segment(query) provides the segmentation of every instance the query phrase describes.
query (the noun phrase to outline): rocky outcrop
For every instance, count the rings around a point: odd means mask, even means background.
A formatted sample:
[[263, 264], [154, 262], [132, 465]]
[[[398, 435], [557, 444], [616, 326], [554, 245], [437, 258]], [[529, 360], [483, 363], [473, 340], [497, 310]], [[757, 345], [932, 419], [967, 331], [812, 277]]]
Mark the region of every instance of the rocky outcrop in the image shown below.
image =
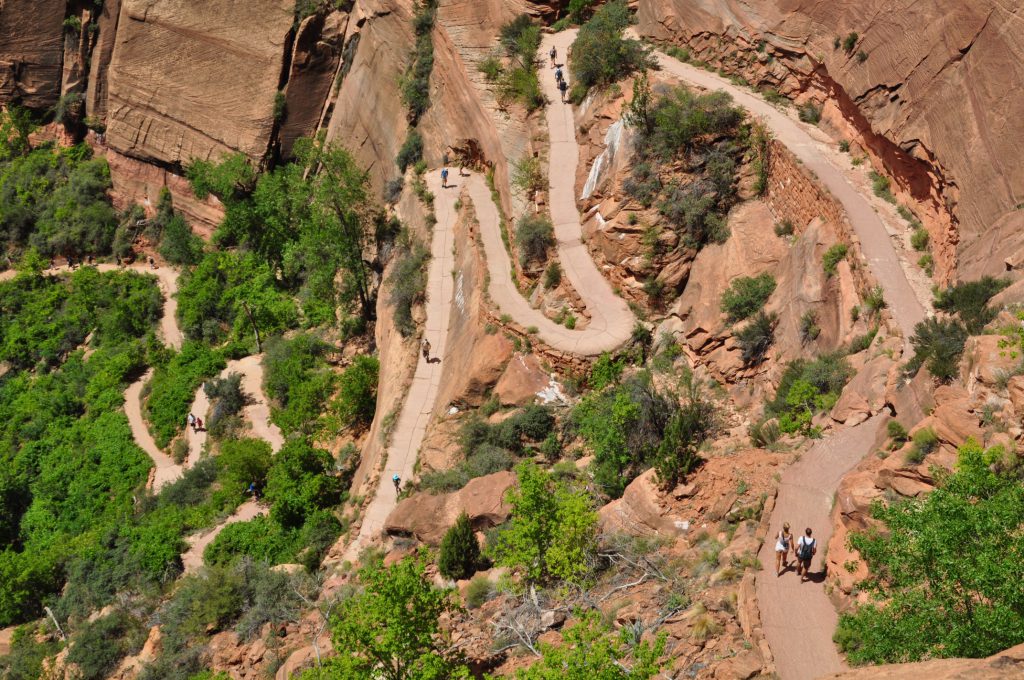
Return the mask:
[[550, 379], [546, 371], [541, 367], [536, 355], [532, 354], [523, 355], [517, 353], [512, 358], [501, 377], [494, 387], [494, 393], [498, 398], [501, 404], [505, 406], [521, 406], [535, 401], [538, 393], [548, 387]]
[[[1020, 33], [1003, 30], [1013, 20], [1013, 8], [991, 0], [969, 3], [944, 0], [890, 2], [886, 0], [781, 3], [776, 0], [753, 0], [743, 3], [721, 0], [694, 3], [686, 0], [642, 0], [638, 3], [639, 33], [650, 37], [687, 45], [694, 57], [746, 77], [755, 87], [775, 89], [799, 101], [811, 98], [827, 102], [825, 117], [839, 133], [869, 151], [875, 164], [895, 178], [898, 198], [912, 204], [932, 234], [940, 277], [952, 274], [958, 257], [973, 271], [995, 273], [1008, 255], [974, 248], [990, 226], [1019, 205], [1024, 169], [1012, 162], [1024, 149], [1024, 119], [1014, 113], [1015, 100], [1005, 93], [1024, 78], [1024, 67], [1017, 57], [1024, 49]], [[852, 34], [850, 50], [842, 42]]]
[[475, 529], [480, 530], [496, 526], [508, 518], [511, 508], [505, 501], [505, 493], [516, 483], [516, 476], [511, 472], [500, 472], [473, 479], [459, 491], [447, 494], [435, 495], [419, 493], [402, 500], [387, 519], [385, 529], [386, 533], [411, 536], [425, 543], [438, 544], [448, 529], [464, 511], [468, 515]]

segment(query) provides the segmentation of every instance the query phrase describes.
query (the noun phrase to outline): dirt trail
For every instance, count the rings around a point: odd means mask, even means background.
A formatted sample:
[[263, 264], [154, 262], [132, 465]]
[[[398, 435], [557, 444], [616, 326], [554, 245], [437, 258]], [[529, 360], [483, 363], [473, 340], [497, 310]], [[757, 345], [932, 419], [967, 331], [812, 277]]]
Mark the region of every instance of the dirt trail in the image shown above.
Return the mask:
[[188, 550], [181, 555], [185, 574], [195, 573], [203, 566], [203, 554], [206, 548], [219, 534], [225, 527], [233, 523], [249, 521], [268, 512], [266, 508], [255, 501], [249, 500], [239, 506], [233, 514], [215, 527], [206, 532], [193, 535], [185, 539], [189, 545]]
[[[756, 579], [757, 597], [764, 630], [780, 677], [789, 680], [806, 680], [842, 670], [846, 667], [831, 639], [839, 618], [823, 587], [823, 573], [803, 585], [792, 570], [777, 578], [774, 568], [774, 539], [784, 522], [790, 522], [795, 538], [807, 527], [811, 527], [819, 549], [812, 568], [819, 571], [832, 530], [830, 515], [834, 495], [841, 477], [869, 453], [886, 415], [880, 413], [860, 425], [843, 430], [815, 444], [797, 463], [789, 467], [782, 476], [768, 534], [759, 556], [763, 566]], [[867, 197], [863, 195], [824, 142], [816, 140], [801, 123], [754, 94], [708, 72], [656, 53], [662, 70], [698, 87], [728, 91], [738, 104], [763, 120], [778, 140], [791, 150], [844, 207], [872, 272], [884, 291], [885, 299], [908, 347], [915, 325], [926, 317], [925, 307], [917, 297], [886, 230]]]
[[397, 504], [397, 494], [392, 481], [393, 474], [398, 474], [403, 482], [413, 476], [417, 455], [434, 408], [444, 364], [454, 287], [452, 272], [454, 268], [453, 231], [457, 215], [454, 205], [461, 192], [463, 181], [476, 179], [482, 183], [478, 176], [460, 177], [452, 172], [449, 189], [441, 189], [439, 171], [431, 170], [427, 177], [428, 188], [435, 196], [434, 206], [437, 222], [434, 226], [431, 242], [431, 254], [426, 291], [426, 325], [424, 336], [431, 344], [431, 358], [441, 360], [428, 363], [420, 354], [413, 378], [394, 429], [374, 496], [363, 516], [359, 534], [346, 549], [345, 560], [354, 561], [365, 544], [380, 533], [388, 516]]

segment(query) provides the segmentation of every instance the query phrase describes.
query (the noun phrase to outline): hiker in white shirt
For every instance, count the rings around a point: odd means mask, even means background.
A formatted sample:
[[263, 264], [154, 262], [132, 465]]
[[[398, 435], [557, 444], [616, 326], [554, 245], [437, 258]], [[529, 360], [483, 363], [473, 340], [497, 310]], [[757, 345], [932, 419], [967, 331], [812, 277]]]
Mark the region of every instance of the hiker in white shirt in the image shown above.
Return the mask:
[[788, 566], [788, 555], [793, 546], [793, 537], [790, 529], [790, 525], [787, 521], [783, 526], [782, 530], [779, 531], [775, 548], [776, 554], [776, 566], [777, 576], [781, 576], [781, 574]]
[[813, 557], [816, 553], [816, 540], [812, 538], [812, 530], [806, 527], [805, 534], [799, 538], [796, 547], [797, 567], [797, 571], [801, 578], [801, 583], [809, 579], [810, 568]]

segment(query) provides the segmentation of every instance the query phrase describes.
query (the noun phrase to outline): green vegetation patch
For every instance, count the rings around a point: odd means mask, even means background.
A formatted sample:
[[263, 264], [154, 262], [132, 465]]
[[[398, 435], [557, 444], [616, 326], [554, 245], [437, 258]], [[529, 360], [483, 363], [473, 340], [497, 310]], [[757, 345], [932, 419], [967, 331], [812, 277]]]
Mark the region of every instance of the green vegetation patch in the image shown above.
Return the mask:
[[625, 0], [615, 0], [600, 7], [580, 29], [571, 51], [568, 65], [571, 77], [571, 96], [574, 102], [580, 102], [592, 87], [606, 87], [633, 73], [647, 69], [653, 65], [653, 59], [648, 48], [637, 40], [624, 38], [623, 33], [632, 21]]

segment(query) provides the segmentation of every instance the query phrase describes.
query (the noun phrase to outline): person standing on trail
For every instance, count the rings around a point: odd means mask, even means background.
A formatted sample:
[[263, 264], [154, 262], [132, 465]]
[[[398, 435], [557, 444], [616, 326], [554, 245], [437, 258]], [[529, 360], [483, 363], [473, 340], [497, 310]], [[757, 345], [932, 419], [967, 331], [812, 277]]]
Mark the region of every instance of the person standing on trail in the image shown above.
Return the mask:
[[793, 538], [789, 523], [785, 522], [778, 535], [775, 548], [776, 554], [776, 566], [777, 576], [780, 576], [784, 569], [788, 567], [788, 554], [792, 548]]
[[196, 433], [196, 418], [193, 413], [189, 413], [187, 417], [187, 423], [190, 428]]
[[442, 169], [441, 174], [442, 184], [442, 188], [447, 188], [448, 169], [446, 167]]
[[560, 90], [562, 103], [566, 103], [566, 94], [568, 87], [566, 80], [562, 79], [558, 84], [558, 89]]
[[396, 494], [400, 492], [401, 480], [398, 474], [393, 474], [392, 481], [396, 490]]
[[448, 166], [450, 158], [448, 149], [446, 149], [443, 154], [443, 160], [442, 162], [443, 166]]
[[801, 578], [801, 582], [806, 582], [809, 578], [810, 568], [813, 557], [816, 553], [816, 541], [812, 536], [812, 530], [808, 527], [805, 531], [805, 535], [799, 538], [796, 548], [797, 565], [798, 565], [797, 571]]
[[554, 68], [556, 67], [557, 50], [555, 46], [552, 46], [549, 53], [550, 58], [551, 62], [551, 67]]
[[430, 360], [430, 353], [431, 345], [428, 339], [424, 337], [421, 343], [421, 348], [423, 357], [429, 364]]
[[560, 83], [563, 79], [563, 75], [561, 67], [557, 67], [559, 68], [556, 68], [555, 73], [556, 83]]

